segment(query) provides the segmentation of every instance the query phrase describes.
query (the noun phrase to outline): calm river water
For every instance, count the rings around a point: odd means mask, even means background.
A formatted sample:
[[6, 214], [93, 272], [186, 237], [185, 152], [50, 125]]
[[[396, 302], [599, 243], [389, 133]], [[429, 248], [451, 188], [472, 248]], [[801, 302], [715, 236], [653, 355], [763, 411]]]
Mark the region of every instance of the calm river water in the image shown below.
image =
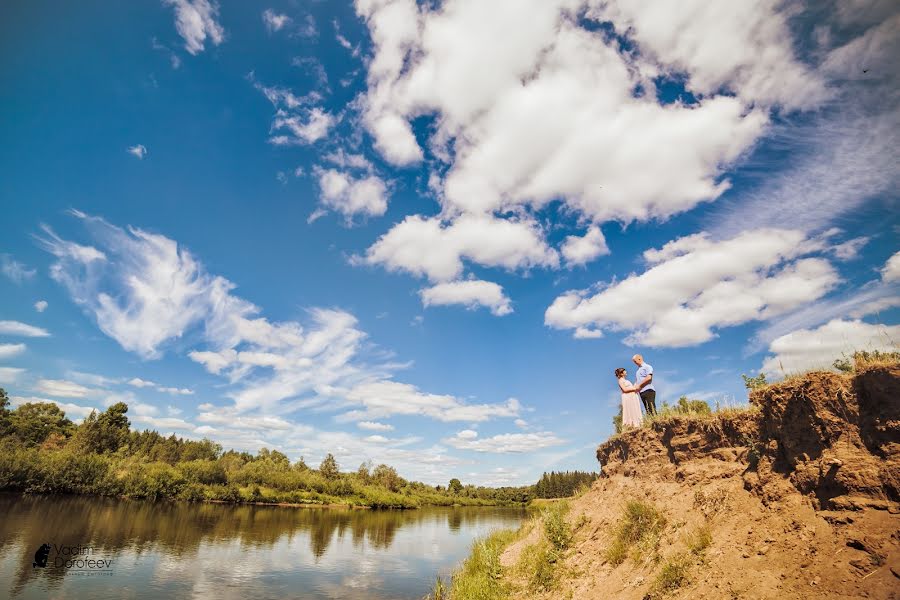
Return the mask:
[[420, 599], [429, 590], [437, 573], [446, 576], [468, 553], [473, 539], [497, 528], [516, 528], [526, 514], [523, 508], [429, 508], [407, 511], [384, 511], [292, 508], [175, 503], [152, 503], [85, 497], [25, 497], [0, 493], [0, 597], [29, 599], [80, 598], [203, 598], [252, 600], [260, 598], [349, 599]]

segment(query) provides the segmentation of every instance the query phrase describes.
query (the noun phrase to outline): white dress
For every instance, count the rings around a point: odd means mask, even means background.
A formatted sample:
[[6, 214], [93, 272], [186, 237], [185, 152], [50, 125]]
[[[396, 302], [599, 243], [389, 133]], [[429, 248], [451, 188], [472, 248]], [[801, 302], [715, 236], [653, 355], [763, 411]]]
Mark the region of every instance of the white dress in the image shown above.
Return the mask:
[[640, 396], [635, 392], [625, 392], [624, 390], [632, 388], [634, 385], [623, 377], [618, 379], [619, 386], [623, 391], [621, 396], [622, 398], [622, 423], [623, 429], [629, 427], [640, 427], [642, 419]]

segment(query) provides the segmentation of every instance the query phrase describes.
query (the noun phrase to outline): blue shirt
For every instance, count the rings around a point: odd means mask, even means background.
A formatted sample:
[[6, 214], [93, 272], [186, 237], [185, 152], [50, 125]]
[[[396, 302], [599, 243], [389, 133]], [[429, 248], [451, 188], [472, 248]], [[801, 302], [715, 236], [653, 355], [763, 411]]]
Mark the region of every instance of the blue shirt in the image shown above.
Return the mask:
[[[645, 378], [653, 374], [653, 369], [651, 365], [645, 362], [637, 369], [635, 386], [639, 385]], [[651, 390], [655, 391], [652, 381], [639, 390], [641, 392]]]

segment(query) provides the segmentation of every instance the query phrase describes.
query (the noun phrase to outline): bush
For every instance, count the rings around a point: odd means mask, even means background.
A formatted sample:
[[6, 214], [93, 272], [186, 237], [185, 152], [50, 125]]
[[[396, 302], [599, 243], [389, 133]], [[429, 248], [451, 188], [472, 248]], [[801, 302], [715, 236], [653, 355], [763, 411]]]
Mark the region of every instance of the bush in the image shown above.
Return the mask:
[[179, 470], [165, 463], [151, 463], [144, 465], [135, 465], [123, 479], [123, 491], [126, 496], [134, 498], [142, 498], [152, 500], [178, 497], [187, 482], [185, 478]]
[[227, 483], [227, 476], [224, 467], [216, 461], [204, 460], [193, 460], [191, 461], [178, 463], [176, 467], [182, 474], [187, 481], [195, 483], [206, 484], [222, 484]]

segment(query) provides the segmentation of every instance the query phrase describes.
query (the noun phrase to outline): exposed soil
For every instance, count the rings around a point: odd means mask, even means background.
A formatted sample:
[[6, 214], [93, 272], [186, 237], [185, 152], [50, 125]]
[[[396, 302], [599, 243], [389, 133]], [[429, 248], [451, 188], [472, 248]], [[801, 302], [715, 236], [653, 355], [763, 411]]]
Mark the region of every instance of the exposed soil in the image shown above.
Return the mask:
[[[900, 599], [900, 366], [873, 367], [853, 376], [818, 371], [752, 393], [750, 402], [759, 410], [727, 413], [710, 418], [671, 418], [612, 438], [597, 449], [603, 475], [584, 496], [572, 501], [568, 520], [577, 526], [575, 539], [561, 567], [562, 578], [559, 588], [542, 596], [531, 591], [521, 597], [645, 599], [667, 558], [688, 554], [691, 562], [687, 582], [667, 596], [680, 599], [727, 598], [768, 599], [843, 598]], [[667, 523], [656, 559], [650, 556], [613, 566], [603, 557], [626, 500], [633, 498], [650, 502], [665, 514]], [[713, 541], [702, 553], [689, 554], [686, 536], [708, 525]], [[501, 562], [512, 566], [524, 547], [535, 539], [535, 532], [506, 549]]]

